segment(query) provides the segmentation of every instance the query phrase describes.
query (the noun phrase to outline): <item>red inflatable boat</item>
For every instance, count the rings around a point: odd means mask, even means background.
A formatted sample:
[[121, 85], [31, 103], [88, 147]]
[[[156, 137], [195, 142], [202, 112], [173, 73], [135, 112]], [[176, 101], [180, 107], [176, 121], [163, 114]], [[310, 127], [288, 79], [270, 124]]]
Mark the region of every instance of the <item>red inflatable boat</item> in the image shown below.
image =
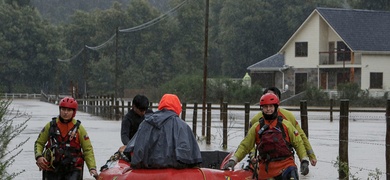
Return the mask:
[[[250, 167], [248, 157], [236, 165], [234, 171], [228, 170], [222, 170], [223, 165], [225, 164], [232, 154], [224, 152], [216, 151], [211, 152], [202, 152], [202, 157], [204, 160], [200, 168], [175, 169], [171, 168], [167, 169], [131, 169], [129, 163], [119, 158], [118, 159], [112, 158], [106, 164], [102, 169], [98, 179], [103, 180], [173, 180], [187, 180], [185, 179], [192, 180], [248, 180], [252, 179], [253, 173]], [[225, 155], [226, 155], [221, 163], [221, 155]]]

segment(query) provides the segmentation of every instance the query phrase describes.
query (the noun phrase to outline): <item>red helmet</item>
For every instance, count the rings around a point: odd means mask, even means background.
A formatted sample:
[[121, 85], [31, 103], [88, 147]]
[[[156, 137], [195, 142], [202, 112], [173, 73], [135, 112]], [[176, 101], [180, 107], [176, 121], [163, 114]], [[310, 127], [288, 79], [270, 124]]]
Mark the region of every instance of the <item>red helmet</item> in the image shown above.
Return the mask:
[[78, 103], [77, 102], [74, 98], [70, 97], [66, 97], [64, 98], [60, 101], [59, 106], [60, 108], [63, 107], [69, 108], [74, 110], [72, 117], [75, 117], [76, 112], [78, 107]]
[[268, 105], [273, 104], [279, 105], [279, 99], [275, 94], [271, 93], [267, 93], [263, 95], [260, 99], [260, 106], [264, 105]]

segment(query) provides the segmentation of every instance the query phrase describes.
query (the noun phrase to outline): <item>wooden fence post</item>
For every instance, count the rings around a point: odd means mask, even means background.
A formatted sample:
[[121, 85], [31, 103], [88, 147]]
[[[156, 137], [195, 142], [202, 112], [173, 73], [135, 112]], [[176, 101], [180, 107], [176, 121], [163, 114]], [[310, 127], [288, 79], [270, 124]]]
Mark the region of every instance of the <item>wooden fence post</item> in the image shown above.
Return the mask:
[[332, 99], [330, 99], [330, 122], [333, 122], [333, 108], [334, 100]]
[[194, 136], [196, 137], [197, 135], [197, 115], [198, 103], [196, 102], [194, 103], [193, 118], [193, 124], [192, 128]]
[[244, 128], [244, 137], [246, 136], [250, 127], [249, 126], [250, 116], [249, 118], [250, 112], [250, 106], [249, 102], [246, 102], [245, 105], [245, 113]]
[[308, 124], [308, 119], [307, 106], [307, 102], [306, 100], [302, 100], [300, 101], [300, 105], [301, 121], [301, 127], [304, 132], [309, 139]]
[[121, 101], [116, 100], [115, 103], [115, 119], [118, 120], [119, 120], [120, 116], [119, 107], [119, 102]]
[[125, 114], [124, 115], [125, 109], [125, 104], [124, 100], [121, 100], [121, 106], [122, 104], [121, 109], [121, 116], [122, 118]]
[[109, 110], [110, 116], [109, 115], [110, 119], [114, 119], [115, 117], [114, 113], [115, 113], [114, 107], [115, 105], [115, 99], [114, 95], [110, 95], [112, 96], [110, 97], [111, 103], [109, 103], [109, 107], [111, 108]]
[[339, 179], [343, 179], [348, 180], [349, 178], [349, 169], [348, 148], [348, 143], [349, 119], [348, 114], [349, 116], [349, 100], [345, 99], [342, 99], [340, 103], [340, 115], [339, 130], [340, 128], [339, 135]]
[[226, 101], [224, 104], [223, 102], [223, 115], [224, 113], [223, 118], [223, 148], [226, 149], [227, 149], [228, 139], [227, 127], [228, 125], [227, 116], [228, 118], [227, 113], [227, 111], [228, 105]]
[[182, 108], [181, 119], [185, 121], [186, 117], [186, 111], [187, 105], [184, 101], [184, 103], [182, 103]]
[[196, 136], [196, 125], [198, 118], [198, 103], [196, 102], [194, 102], [194, 113], [192, 115], [192, 133], [193, 131], [195, 138]]
[[206, 137], [206, 144], [211, 144], [211, 108], [212, 104], [210, 103], [211, 102], [207, 103], [207, 126], [206, 130], [207, 128]]

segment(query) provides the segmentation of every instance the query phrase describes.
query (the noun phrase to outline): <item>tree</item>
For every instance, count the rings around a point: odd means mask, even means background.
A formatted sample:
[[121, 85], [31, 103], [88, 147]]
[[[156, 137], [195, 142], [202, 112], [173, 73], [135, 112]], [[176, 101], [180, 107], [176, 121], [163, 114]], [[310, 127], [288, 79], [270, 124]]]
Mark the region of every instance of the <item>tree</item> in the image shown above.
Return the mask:
[[54, 88], [54, 79], [55, 69], [53, 69], [56, 58], [61, 54], [63, 49], [61, 43], [58, 38], [59, 36], [57, 29], [41, 19], [38, 12], [29, 6], [18, 7], [17, 5], [10, 5], [5, 3], [0, 5], [0, 81], [4, 87], [1, 88], [2, 92], [39, 92], [43, 89], [46, 90]]
[[[172, 61], [173, 67], [174, 72], [181, 74], [190, 74], [197, 73], [202, 74], [203, 68], [204, 42], [204, 14], [205, 0], [194, 0], [192, 1], [188, 1], [177, 13], [176, 17], [178, 24], [178, 31], [174, 34], [177, 38], [175, 45], [172, 49], [173, 57]], [[182, 0], [174, 0], [173, 2], [177, 3], [182, 2]]]
[[[132, 1], [127, 10], [127, 14], [130, 20], [128, 24], [132, 24], [132, 27], [141, 27], [140, 30], [129, 32], [124, 32], [120, 34], [121, 39], [120, 46], [123, 53], [121, 60], [124, 66], [123, 71], [124, 75], [122, 81], [125, 89], [133, 88], [131, 89], [145, 88], [149, 85], [151, 87], [155, 86], [165, 79], [167, 79], [167, 69], [169, 69], [169, 63], [164, 62], [171, 56], [169, 54], [173, 36], [170, 32], [171, 27], [167, 23], [166, 19], [155, 19], [162, 15], [162, 13], [145, 1], [140, 0], [138, 1]], [[146, 28], [142, 28], [144, 24], [153, 21], [151, 20], [156, 20], [155, 24]]]
[[[23, 170], [19, 172], [15, 172], [11, 173], [7, 172], [7, 168], [11, 166], [15, 160], [13, 159], [17, 156], [24, 150], [20, 148], [29, 140], [29, 138], [19, 143], [14, 147], [9, 147], [11, 141], [17, 136], [24, 131], [27, 126], [26, 122], [27, 123], [30, 118], [30, 116], [25, 113], [18, 111], [8, 109], [12, 101], [8, 100], [0, 99], [0, 146], [3, 148], [0, 148], [0, 175], [1, 179], [11, 180], [25, 171]], [[15, 124], [16, 120], [25, 118], [26, 117], [28, 118], [18, 124]]]
[[378, 0], [374, 1], [370, 0], [347, 0], [346, 2], [354, 8], [357, 9], [363, 9], [376, 10], [380, 10], [389, 11], [390, 9], [390, 2], [387, 0]]

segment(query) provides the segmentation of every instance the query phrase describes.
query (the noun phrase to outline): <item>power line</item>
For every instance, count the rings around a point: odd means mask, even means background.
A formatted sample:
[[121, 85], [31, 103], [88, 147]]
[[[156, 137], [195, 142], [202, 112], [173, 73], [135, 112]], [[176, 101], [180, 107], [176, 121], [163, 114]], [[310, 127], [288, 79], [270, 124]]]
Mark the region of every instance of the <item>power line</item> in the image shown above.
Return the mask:
[[[119, 30], [119, 32], [123, 33], [127, 33], [132, 32], [139, 31], [154, 25], [158, 23], [168, 17], [170, 17], [168, 15], [176, 11], [182, 7], [188, 0], [185, 0], [170, 10], [156, 18], [143, 24], [131, 28]], [[89, 46], [85, 45], [76, 55], [66, 60], [58, 59], [58, 61], [63, 62], [68, 62], [73, 60], [77, 58], [81, 53], [86, 48], [96, 51], [101, 49], [105, 47], [115, 38], [116, 34], [113, 34], [108, 40], [101, 44], [97, 46]]]
[[63, 60], [61, 59], [57, 59], [58, 61], [63, 62], [69, 62], [75, 59], [83, 52], [85, 48], [82, 48], [77, 54], [72, 57], [68, 59]]
[[85, 47], [89, 49], [97, 51], [98, 50], [99, 50], [109, 44], [114, 38], [115, 36], [116, 38], [116, 34], [115, 34], [111, 36], [107, 41], [100, 45], [94, 47], [88, 46], [86, 45]]
[[163, 14], [156, 18], [148, 22], [138, 26], [131, 28], [120, 30], [118, 31], [124, 33], [138, 31], [144, 29], [153, 25], [165, 19], [168, 15], [182, 7], [187, 1], [188, 0], [186, 0], [184, 1], [175, 7], [164, 14]]

